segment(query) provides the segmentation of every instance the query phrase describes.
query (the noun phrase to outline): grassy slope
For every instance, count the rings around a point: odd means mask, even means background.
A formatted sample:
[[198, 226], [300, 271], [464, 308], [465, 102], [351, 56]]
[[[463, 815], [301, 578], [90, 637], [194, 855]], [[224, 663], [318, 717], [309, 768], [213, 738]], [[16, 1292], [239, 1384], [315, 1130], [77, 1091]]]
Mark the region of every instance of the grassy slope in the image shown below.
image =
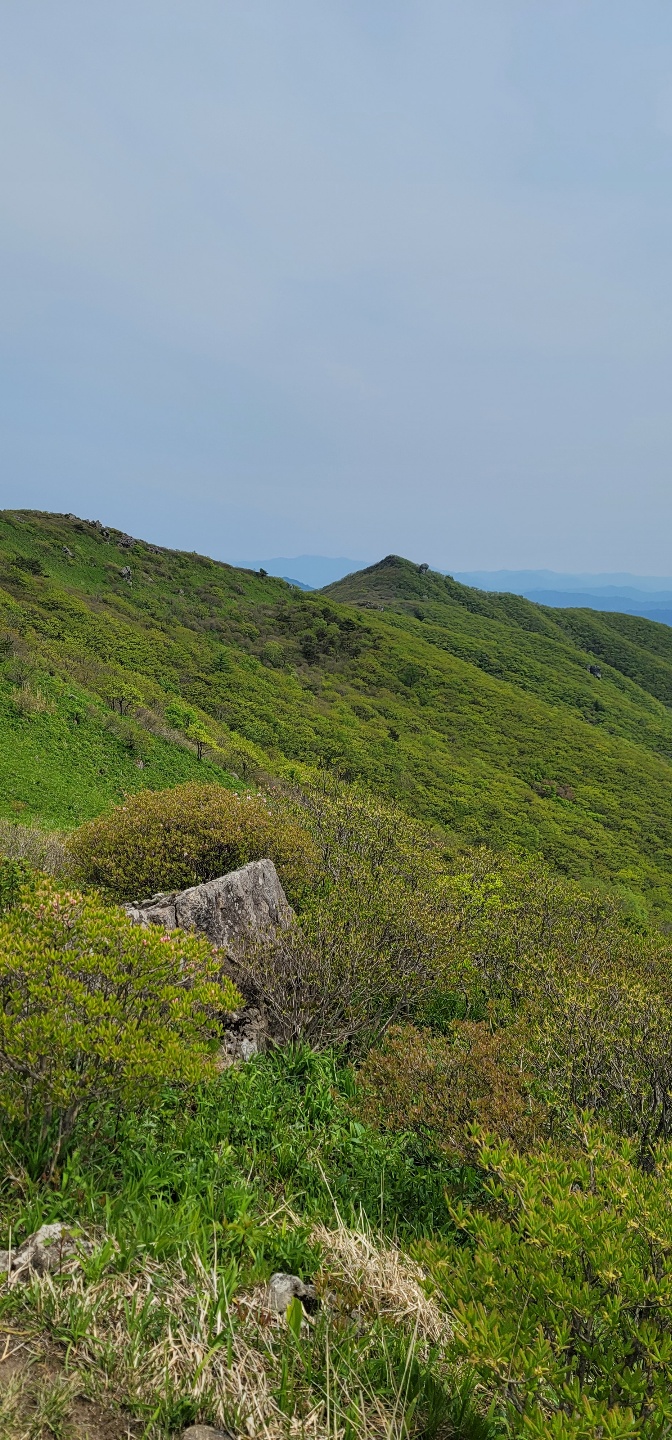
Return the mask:
[[[71, 518], [21, 512], [0, 516], [0, 633], [12, 637], [11, 652], [0, 666], [0, 790], [3, 812], [67, 825], [101, 810], [126, 789], [169, 784], [190, 776], [228, 778], [223, 765], [245, 775], [248, 765], [299, 777], [305, 764], [327, 763], [401, 802], [411, 812], [438, 821], [457, 839], [539, 849], [567, 872], [614, 881], [645, 895], [658, 910], [672, 916], [672, 714], [672, 630], [635, 617], [542, 609], [518, 597], [484, 595], [394, 557], [319, 593], [301, 593], [284, 582], [139, 542], [127, 549], [120, 535]], [[178, 698], [196, 707], [210, 738], [210, 759], [202, 762], [165, 723], [166, 705]], [[112, 715], [109, 700], [122, 691], [132, 701], [133, 721]], [[592, 659], [603, 665], [601, 682], [587, 673]], [[556, 787], [571, 787], [574, 798], [563, 798]], [[121, 572], [131, 566], [130, 586]]]

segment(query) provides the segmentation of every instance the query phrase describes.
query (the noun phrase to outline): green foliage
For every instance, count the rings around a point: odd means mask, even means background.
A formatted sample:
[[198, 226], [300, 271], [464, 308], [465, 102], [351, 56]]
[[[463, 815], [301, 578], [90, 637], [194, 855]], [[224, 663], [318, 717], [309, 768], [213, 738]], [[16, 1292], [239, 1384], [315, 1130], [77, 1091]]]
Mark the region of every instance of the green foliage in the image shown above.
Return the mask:
[[122, 910], [103, 905], [96, 896], [60, 891], [46, 879], [33, 888], [27, 888], [0, 922], [0, 1105], [7, 1119], [20, 1124], [27, 1141], [51, 1152], [52, 1168], [82, 1112], [111, 1101], [120, 1106], [148, 1099], [166, 1079], [193, 1081], [208, 1072], [212, 1014], [240, 1003], [240, 997], [229, 980], [216, 981], [218, 962], [207, 942], [175, 932], [168, 935], [134, 926]]
[[[118, 578], [128, 556], [118, 533], [64, 517], [6, 513], [0, 517], [0, 628], [10, 647], [0, 659], [0, 787], [5, 813], [70, 827], [143, 786], [156, 789], [199, 777], [223, 784], [267, 774], [303, 781], [320, 766], [363, 784], [417, 816], [441, 825], [452, 852], [478, 842], [540, 853], [571, 876], [615, 883], [653, 912], [672, 917], [672, 891], [665, 856], [672, 846], [672, 644], [667, 627], [629, 617], [541, 609], [517, 597], [484, 595], [395, 557], [318, 595], [297, 591], [278, 580], [134, 542], [132, 588]], [[170, 705], [191, 707], [200, 733], [169, 723]], [[39, 561], [39, 574], [14, 566], [16, 553]], [[104, 727], [112, 703], [124, 734]], [[597, 658], [603, 669], [601, 682], [587, 672]], [[18, 710], [11, 696], [18, 689], [26, 701]]]
[[672, 1136], [672, 957], [670, 939], [655, 932], [641, 934], [617, 899], [596, 891], [589, 892], [558, 877], [536, 862], [494, 858], [482, 851], [464, 859], [448, 886], [446, 917], [451, 936], [450, 960], [443, 977], [447, 990], [463, 995], [468, 1009], [488, 1013], [495, 1024], [525, 1020], [520, 1036], [521, 1063], [533, 1073], [558, 1132], [576, 1107], [600, 1113], [623, 1134], [638, 1137], [640, 1161], [644, 1165], [656, 1140]]
[[446, 911], [442, 883], [445, 877], [437, 846], [412, 821], [357, 789], [328, 783], [295, 793], [274, 792], [274, 813], [296, 819], [312, 839], [317, 859], [311, 893], [305, 896], [300, 924], [279, 933], [273, 942], [250, 947], [245, 957], [245, 977], [253, 990], [262, 993], [276, 1034], [288, 1042], [306, 1040], [317, 1046], [343, 1044], [363, 1049], [393, 1021], [413, 1013], [436, 990], [436, 978], [447, 963]]
[[[333, 1225], [335, 1206], [346, 1223], [354, 1226], [363, 1212], [374, 1225], [409, 1239], [451, 1229], [448, 1192], [475, 1193], [481, 1188], [474, 1171], [456, 1166], [409, 1134], [380, 1134], [353, 1117], [354, 1075], [332, 1054], [317, 1054], [302, 1046], [272, 1052], [220, 1073], [185, 1096], [183, 1088], [167, 1086], [152, 1106], [130, 1106], [119, 1114], [113, 1104], [81, 1118], [56, 1189], [25, 1179], [20, 1215], [12, 1186], [0, 1187], [0, 1225], [12, 1225], [18, 1240], [43, 1223], [57, 1219], [80, 1224], [102, 1223], [120, 1245], [119, 1264], [126, 1268], [144, 1251], [161, 1258], [196, 1255], [211, 1264], [215, 1244], [222, 1267], [235, 1259], [243, 1287], [279, 1269], [310, 1276], [318, 1259], [308, 1228], [315, 1219]], [[17, 1138], [14, 1159], [18, 1165], [27, 1152]]]
[[0, 915], [11, 909], [17, 902], [24, 887], [28, 884], [30, 875], [30, 868], [24, 860], [0, 856]]
[[473, 1365], [481, 1381], [507, 1415], [513, 1433], [562, 1440], [592, 1440], [596, 1436], [655, 1438], [667, 1434], [672, 1420], [672, 1214], [670, 1203], [672, 1153], [668, 1148], [659, 1152], [657, 1173], [645, 1176], [636, 1166], [634, 1147], [625, 1142], [617, 1146], [603, 1131], [588, 1128], [580, 1139], [580, 1148], [566, 1157], [546, 1143], [531, 1155], [519, 1156], [510, 1145], [481, 1141], [481, 1162], [491, 1174], [486, 1190], [491, 1203], [485, 1208], [454, 1207], [454, 1219], [466, 1242], [463, 1246], [422, 1244], [417, 1249], [454, 1316], [456, 1352]]
[[212, 784], [200, 785], [192, 783], [157, 792], [146, 790], [127, 798], [124, 804], [80, 828], [70, 838], [69, 847], [81, 878], [103, 887], [107, 893], [121, 900], [139, 899], [161, 891], [179, 890], [217, 877], [254, 859], [269, 858], [274, 860], [289, 897], [299, 900], [314, 873], [316, 856], [308, 835], [296, 822], [273, 809], [262, 795], [242, 794]]

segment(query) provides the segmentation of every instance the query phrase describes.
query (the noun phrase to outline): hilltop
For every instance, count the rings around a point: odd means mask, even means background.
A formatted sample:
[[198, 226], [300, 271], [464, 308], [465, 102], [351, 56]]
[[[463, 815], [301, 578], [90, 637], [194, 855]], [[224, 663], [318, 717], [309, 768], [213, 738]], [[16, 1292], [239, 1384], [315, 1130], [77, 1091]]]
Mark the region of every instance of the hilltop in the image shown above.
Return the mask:
[[143, 785], [158, 788], [196, 777], [238, 786], [263, 773], [297, 780], [322, 766], [394, 800], [410, 813], [438, 825], [451, 852], [474, 842], [541, 852], [562, 872], [615, 885], [672, 919], [672, 630], [635, 617], [576, 610], [548, 610], [516, 596], [482, 593], [395, 556], [317, 592], [304, 593], [277, 579], [133, 538], [95, 522], [35, 512], [5, 512], [0, 518], [0, 786], [4, 815], [69, 828]]

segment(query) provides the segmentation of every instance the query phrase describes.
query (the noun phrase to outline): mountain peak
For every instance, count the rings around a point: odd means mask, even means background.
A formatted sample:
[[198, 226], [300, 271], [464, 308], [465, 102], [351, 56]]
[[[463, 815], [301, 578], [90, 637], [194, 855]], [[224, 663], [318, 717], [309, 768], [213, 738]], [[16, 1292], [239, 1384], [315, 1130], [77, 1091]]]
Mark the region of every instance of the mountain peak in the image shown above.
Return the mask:
[[383, 559], [324, 588], [323, 593], [343, 602], [365, 605], [382, 605], [440, 598], [446, 599], [446, 578], [435, 571], [431, 571], [425, 563], [419, 564], [396, 554], [388, 554]]

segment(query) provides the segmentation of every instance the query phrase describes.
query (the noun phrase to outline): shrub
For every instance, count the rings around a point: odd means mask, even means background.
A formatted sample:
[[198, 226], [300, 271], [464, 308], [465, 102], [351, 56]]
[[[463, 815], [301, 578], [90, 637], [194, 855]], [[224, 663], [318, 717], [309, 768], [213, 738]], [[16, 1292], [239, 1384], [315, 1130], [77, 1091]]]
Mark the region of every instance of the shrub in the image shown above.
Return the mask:
[[25, 892], [0, 921], [0, 1105], [8, 1117], [22, 1124], [26, 1139], [36, 1140], [39, 1152], [50, 1146], [53, 1168], [81, 1113], [95, 1105], [135, 1103], [151, 1095], [164, 1080], [192, 1081], [208, 1073], [212, 1012], [235, 1008], [241, 997], [228, 979], [215, 984], [220, 962], [206, 941], [174, 932], [168, 936], [155, 927], [136, 927], [121, 909], [104, 905], [98, 896], [58, 891], [53, 881], [44, 880]]
[[580, 969], [550, 971], [530, 1027], [531, 1061], [554, 1109], [557, 1122], [565, 1121], [576, 1107], [604, 1114], [620, 1133], [637, 1137], [640, 1164], [650, 1166], [656, 1141], [672, 1137], [672, 1008], [655, 976], [644, 983], [624, 965], [597, 965], [593, 973], [582, 973]]
[[82, 826], [71, 836], [69, 844], [80, 878], [101, 886], [109, 895], [119, 900], [141, 899], [159, 891], [178, 890], [209, 880], [259, 858], [273, 859], [289, 898], [296, 904], [312, 880], [316, 861], [315, 850], [306, 832], [296, 822], [271, 809], [263, 795], [243, 794], [212, 784], [187, 783], [165, 791], [143, 790], [99, 818]]
[[402, 883], [412, 892], [430, 893], [437, 899], [436, 883], [439, 877], [445, 878], [444, 848], [427, 828], [357, 785], [345, 785], [326, 772], [321, 775], [319, 784], [305, 785], [300, 789], [278, 791], [279, 803], [310, 832], [318, 848], [321, 868], [332, 883], [356, 885], [384, 873]]
[[447, 988], [463, 993], [471, 1009], [504, 1020], [525, 1015], [528, 1066], [549, 1103], [553, 1126], [571, 1125], [574, 1106], [601, 1114], [621, 1133], [638, 1137], [641, 1163], [648, 1164], [655, 1141], [672, 1137], [672, 973], [669, 938], [640, 932], [616, 899], [561, 879], [536, 862], [477, 853], [463, 860], [460, 873], [449, 881], [452, 945]]
[[58, 832], [45, 831], [33, 826], [27, 826], [0, 818], [0, 855], [10, 860], [25, 862], [27, 865], [54, 875], [62, 874], [71, 867], [71, 860], [63, 842], [63, 836]]
[[450, 919], [444, 901], [442, 872], [437, 847], [414, 823], [358, 789], [335, 785], [327, 777], [322, 785], [291, 792], [276, 787], [269, 800], [278, 816], [289, 816], [309, 832], [318, 856], [315, 887], [303, 906], [300, 924], [278, 935], [274, 944], [250, 948], [245, 958], [245, 980], [251, 989], [262, 992], [276, 1033], [288, 1041], [307, 1041], [313, 1046], [355, 1044], [360, 1049], [376, 1040], [393, 1021], [412, 1016], [434, 990], [447, 964], [451, 944]]
[[368, 1054], [358, 1073], [358, 1109], [364, 1118], [384, 1129], [400, 1131], [414, 1130], [431, 1138], [442, 1152], [461, 1160], [473, 1160], [475, 1151], [471, 1130], [476, 1122], [501, 1139], [508, 1138], [524, 1149], [534, 1142], [543, 1118], [542, 1109], [529, 1098], [525, 1077], [516, 1066], [516, 1049], [508, 1032], [492, 1032], [485, 1023], [457, 1022], [448, 1036], [432, 1035], [408, 1025], [394, 1027], [386, 1037], [383, 1047]]
[[30, 868], [24, 860], [0, 856], [0, 915], [12, 908], [20, 898], [22, 890], [30, 882]]
[[445, 943], [443, 917], [426, 892], [411, 890], [399, 877], [383, 868], [373, 875], [362, 868], [353, 875], [345, 872], [311, 900], [300, 922], [277, 935], [273, 944], [263, 943], [248, 949], [242, 974], [253, 989], [262, 993], [276, 1032], [286, 1041], [306, 1041], [314, 1046], [354, 1044], [360, 1049], [375, 1041], [393, 1021], [410, 1016], [433, 989], [444, 959]]
[[500, 1403], [508, 1422], [506, 1433], [544, 1440], [592, 1440], [596, 1436], [656, 1440], [669, 1432], [672, 1413], [672, 1211], [670, 1204], [671, 1148], [659, 1150], [657, 1173], [648, 1176], [636, 1168], [635, 1147], [596, 1127], [574, 1137], [582, 1153], [563, 1155], [547, 1142], [533, 1154], [517, 1155], [510, 1144], [480, 1143], [481, 1164], [490, 1172], [489, 1207], [456, 1206], [452, 1215], [466, 1243], [426, 1242], [414, 1248], [454, 1314], [456, 1358], [473, 1366], [481, 1386]]

